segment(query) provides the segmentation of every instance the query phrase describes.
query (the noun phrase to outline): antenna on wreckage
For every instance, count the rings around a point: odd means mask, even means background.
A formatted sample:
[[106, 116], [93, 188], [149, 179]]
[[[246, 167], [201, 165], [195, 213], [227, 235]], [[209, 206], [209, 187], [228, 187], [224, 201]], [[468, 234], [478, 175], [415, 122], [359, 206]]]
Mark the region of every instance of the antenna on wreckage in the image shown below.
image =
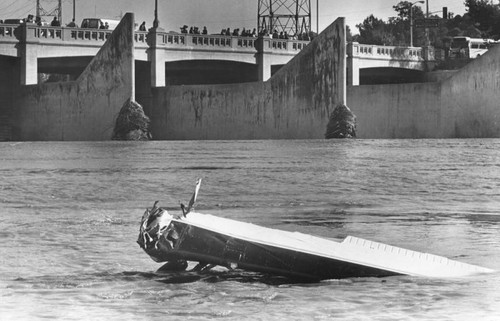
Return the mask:
[[184, 217], [191, 212], [192, 209], [194, 209], [194, 205], [196, 201], [197, 196], [200, 188], [202, 179], [200, 177], [197, 181], [195, 188], [195, 190], [190, 200], [187, 209], [184, 204], [181, 203], [181, 207], [183, 214]]

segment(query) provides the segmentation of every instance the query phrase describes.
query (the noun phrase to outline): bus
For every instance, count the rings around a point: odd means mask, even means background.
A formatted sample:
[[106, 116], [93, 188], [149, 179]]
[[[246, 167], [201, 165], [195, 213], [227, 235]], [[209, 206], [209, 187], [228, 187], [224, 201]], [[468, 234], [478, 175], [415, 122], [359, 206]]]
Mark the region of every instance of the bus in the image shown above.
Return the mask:
[[473, 59], [478, 57], [486, 53], [491, 46], [496, 44], [500, 42], [491, 39], [473, 38], [461, 36], [459, 37], [454, 37], [452, 40], [449, 53], [449, 58], [466, 58]]

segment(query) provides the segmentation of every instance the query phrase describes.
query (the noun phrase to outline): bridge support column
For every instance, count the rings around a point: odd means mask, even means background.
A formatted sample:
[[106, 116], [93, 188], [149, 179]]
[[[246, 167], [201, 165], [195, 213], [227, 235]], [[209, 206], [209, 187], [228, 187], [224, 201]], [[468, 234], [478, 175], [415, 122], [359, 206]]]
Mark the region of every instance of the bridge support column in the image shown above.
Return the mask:
[[271, 78], [272, 74], [271, 69], [271, 58], [272, 54], [270, 50], [270, 45], [271, 39], [267, 37], [259, 37], [256, 42], [257, 53], [256, 57], [258, 68], [258, 81], [266, 81]]
[[21, 25], [18, 29], [22, 32], [21, 37], [20, 46], [19, 46], [21, 61], [21, 67], [20, 65], [21, 73], [20, 79], [22, 85], [32, 85], [38, 83], [38, 55], [39, 41], [34, 34], [28, 32], [26, 25]]
[[151, 28], [147, 36], [147, 41], [149, 46], [148, 53], [148, 60], [151, 64], [151, 87], [166, 87], [165, 56], [165, 46], [159, 33], [165, 31], [160, 28]]
[[348, 55], [347, 62], [348, 75], [347, 80], [347, 85], [352, 86], [358, 86], [360, 81], [360, 77], [359, 58], [354, 56], [358, 54], [355, 52], [358, 48], [358, 43], [349, 43], [347, 46], [347, 57]]
[[430, 46], [427, 46], [422, 48], [423, 52], [423, 56], [425, 63], [424, 70], [427, 71], [432, 71], [436, 65], [435, 52], [435, 51], [434, 47]]

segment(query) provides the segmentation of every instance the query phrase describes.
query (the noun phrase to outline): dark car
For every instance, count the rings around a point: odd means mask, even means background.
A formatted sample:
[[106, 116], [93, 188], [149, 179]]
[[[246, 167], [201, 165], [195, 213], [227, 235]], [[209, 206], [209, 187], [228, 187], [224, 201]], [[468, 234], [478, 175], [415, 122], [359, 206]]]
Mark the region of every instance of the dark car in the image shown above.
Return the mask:
[[18, 25], [24, 23], [25, 21], [25, 19], [7, 19], [2, 22], [5, 24]]

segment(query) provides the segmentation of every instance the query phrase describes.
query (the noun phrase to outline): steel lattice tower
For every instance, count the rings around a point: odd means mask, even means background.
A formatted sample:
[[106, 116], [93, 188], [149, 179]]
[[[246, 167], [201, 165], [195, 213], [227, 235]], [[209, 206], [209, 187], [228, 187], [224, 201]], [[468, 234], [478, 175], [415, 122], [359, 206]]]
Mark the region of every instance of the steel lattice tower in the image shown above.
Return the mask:
[[[37, 0], [36, 3], [36, 16], [41, 17], [52, 17], [56, 16], [58, 20], [62, 23], [62, 0], [48, 0], [40, 1], [42, 0]], [[44, 2], [44, 5], [48, 7], [49, 7], [50, 5], [51, 9], [44, 9], [41, 2]], [[54, 5], [54, 3], [58, 3]]]
[[258, 7], [258, 27], [259, 33], [266, 32], [271, 33], [275, 30], [279, 32], [285, 32], [289, 35], [294, 36], [311, 32], [311, 0], [259, 0]]

